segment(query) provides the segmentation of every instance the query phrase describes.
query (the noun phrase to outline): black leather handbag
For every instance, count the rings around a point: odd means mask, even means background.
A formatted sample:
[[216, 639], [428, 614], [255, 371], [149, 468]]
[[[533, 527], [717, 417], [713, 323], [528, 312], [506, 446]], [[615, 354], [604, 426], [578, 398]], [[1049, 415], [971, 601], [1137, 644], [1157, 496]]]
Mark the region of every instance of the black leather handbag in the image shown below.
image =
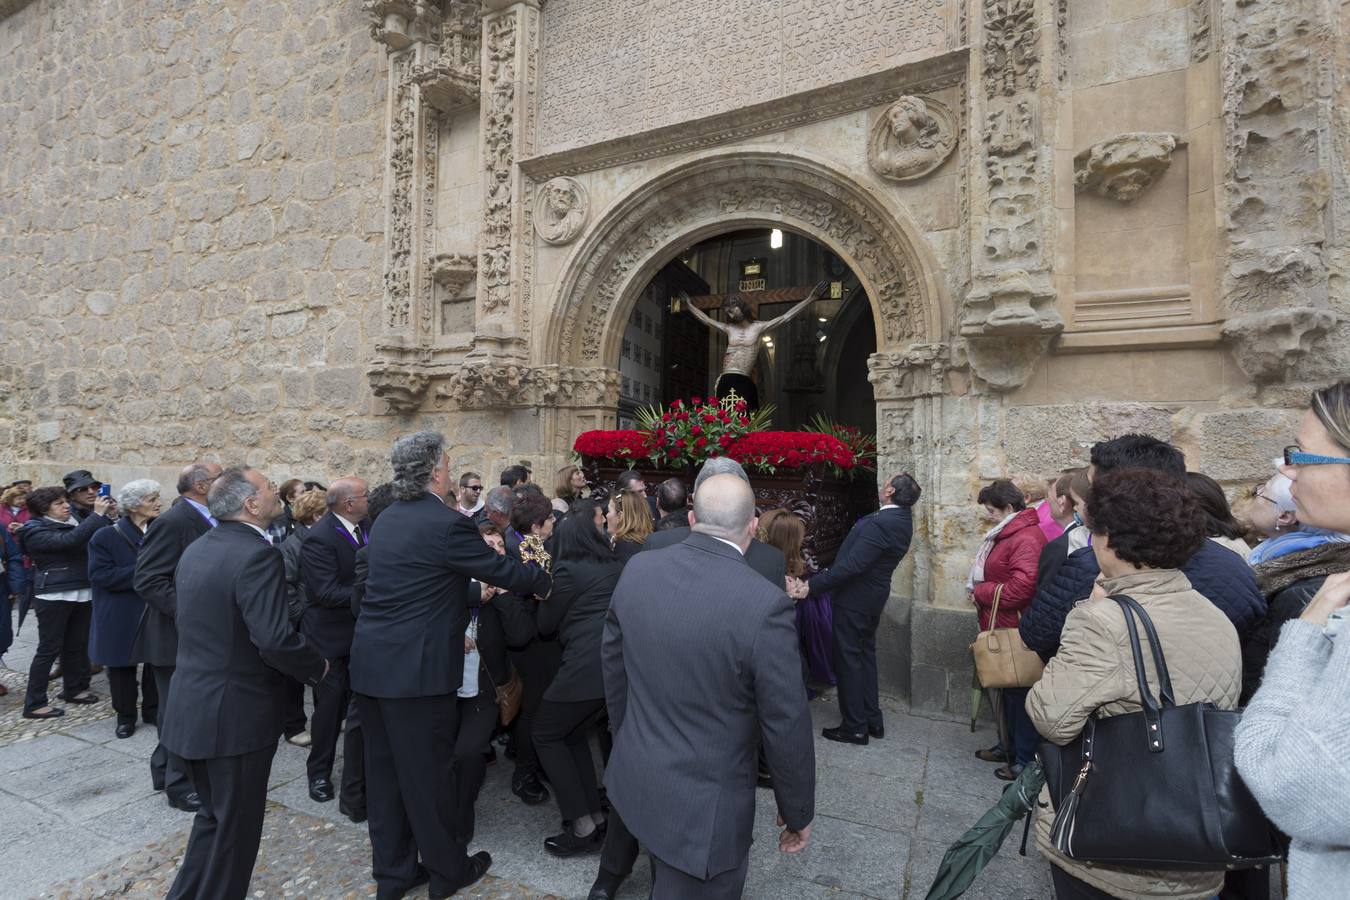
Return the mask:
[[[1279, 862], [1281, 854], [1274, 830], [1237, 772], [1233, 756], [1234, 734], [1242, 713], [1219, 709], [1209, 702], [1176, 706], [1161, 645], [1149, 616], [1133, 597], [1112, 596], [1125, 614], [1143, 711], [1101, 719], [1090, 715], [1080, 736], [1066, 746], [1042, 743], [1039, 752], [1055, 814], [1051, 835], [1053, 846], [1068, 858], [1107, 865], [1155, 869], [1205, 871], [1246, 868]], [[1159, 686], [1158, 700], [1150, 692], [1135, 617], [1141, 622], [1149, 641]]]

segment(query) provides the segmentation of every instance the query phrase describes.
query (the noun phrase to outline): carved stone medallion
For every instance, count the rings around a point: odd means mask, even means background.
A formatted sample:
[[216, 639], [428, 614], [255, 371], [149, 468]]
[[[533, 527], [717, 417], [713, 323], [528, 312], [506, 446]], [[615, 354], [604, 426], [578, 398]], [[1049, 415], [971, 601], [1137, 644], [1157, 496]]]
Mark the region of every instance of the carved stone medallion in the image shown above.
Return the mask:
[[539, 188], [535, 219], [535, 228], [541, 239], [550, 244], [565, 244], [574, 239], [585, 225], [589, 209], [588, 193], [580, 183], [569, 177], [556, 177]]
[[1078, 190], [1093, 190], [1099, 195], [1123, 202], [1131, 202], [1160, 178], [1170, 165], [1173, 151], [1184, 142], [1178, 136], [1170, 133], [1148, 133], [1134, 132], [1120, 135], [1093, 145], [1075, 156], [1075, 183]]
[[868, 150], [869, 164], [878, 175], [896, 182], [916, 180], [935, 170], [950, 154], [956, 145], [956, 129], [951, 111], [943, 104], [933, 99], [910, 95], [898, 98], [873, 125]]

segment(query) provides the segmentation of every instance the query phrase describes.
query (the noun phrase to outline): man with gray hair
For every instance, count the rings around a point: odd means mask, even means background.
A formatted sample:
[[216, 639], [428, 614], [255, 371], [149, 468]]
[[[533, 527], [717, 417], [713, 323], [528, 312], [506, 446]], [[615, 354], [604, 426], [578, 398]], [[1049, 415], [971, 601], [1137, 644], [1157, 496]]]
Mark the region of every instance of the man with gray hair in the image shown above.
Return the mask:
[[328, 662], [289, 625], [283, 558], [265, 530], [282, 509], [276, 486], [255, 469], [242, 467], [225, 470], [209, 489], [208, 509], [219, 525], [184, 550], [175, 574], [177, 592], [178, 664], [161, 738], [166, 748], [188, 762], [202, 802], [180, 868], [168, 898], [224, 897], [239, 898], [246, 896], [260, 841], [271, 765], [285, 724], [284, 676], [314, 685], [328, 673]]
[[[654, 867], [653, 898], [739, 898], [744, 890], [755, 810], [756, 753], [760, 735], [772, 777], [780, 826], [779, 850], [796, 854], [808, 844], [814, 812], [815, 766], [809, 709], [802, 679], [793, 605], [782, 588], [757, 575], [744, 560], [755, 524], [754, 496], [747, 482], [725, 473], [703, 479], [695, 493], [691, 535], [679, 545], [657, 553], [639, 553], [628, 563], [614, 591], [605, 626], [601, 652], [606, 700], [615, 740], [605, 778], [611, 804], [631, 833], [650, 849]], [[597, 883], [611, 897], [617, 885]]]
[[515, 497], [514, 489], [506, 486], [499, 486], [491, 489], [484, 498], [480, 517], [490, 522], [501, 530], [508, 555], [519, 561], [519, 553], [520, 537], [512, 525], [512, 513], [514, 509]]
[[[207, 507], [208, 490], [223, 471], [218, 463], [199, 460], [186, 466], [180, 471], [177, 483], [179, 497], [170, 508], [151, 523], [137, 559], [133, 587], [147, 604], [133, 648], [133, 658], [153, 666], [155, 683], [161, 703], [157, 715], [157, 727], [162, 732], [167, 714], [166, 703], [176, 664], [178, 637], [175, 622], [177, 608], [176, 569], [185, 548], [216, 526], [216, 520]], [[169, 753], [162, 744], [157, 744], [150, 761], [153, 788], [165, 791], [169, 806], [194, 813], [200, 806], [199, 797], [192, 787], [187, 766]]]
[[392, 450], [394, 502], [381, 514], [368, 535], [368, 578], [351, 648], [350, 672], [365, 741], [368, 819], [373, 859], [372, 871], [380, 897], [400, 897], [428, 879], [430, 896], [448, 896], [481, 879], [492, 863], [486, 851], [467, 856], [464, 836], [455, 831], [457, 792], [452, 763], [459, 724], [456, 697], [465, 669], [464, 634], [469, 623], [468, 600], [471, 579], [518, 594], [546, 596], [552, 587], [547, 573], [494, 553], [470, 520], [446, 506], [452, 483], [443, 435], [425, 430], [399, 439]]

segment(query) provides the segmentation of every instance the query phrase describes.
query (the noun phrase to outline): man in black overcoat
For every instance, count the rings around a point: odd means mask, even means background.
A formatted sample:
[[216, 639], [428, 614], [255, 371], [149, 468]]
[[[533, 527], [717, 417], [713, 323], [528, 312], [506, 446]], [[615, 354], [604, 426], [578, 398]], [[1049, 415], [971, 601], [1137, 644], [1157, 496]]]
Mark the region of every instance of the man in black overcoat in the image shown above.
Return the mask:
[[881, 509], [856, 522], [843, 543], [832, 565], [809, 580], [809, 593], [832, 595], [832, 640], [838, 699], [842, 720], [839, 726], [822, 729], [823, 737], [836, 742], [865, 745], [872, 738], [884, 738], [884, 726], [878, 696], [875, 637], [884, 607], [890, 595], [892, 575], [909, 548], [913, 532], [912, 507], [919, 497], [920, 487], [909, 474], [900, 474], [885, 482], [880, 492]]
[[[332, 772], [337, 743], [350, 698], [348, 663], [356, 618], [352, 611], [352, 595], [357, 551], [367, 543], [365, 520], [368, 507], [368, 484], [356, 476], [334, 480], [326, 495], [327, 511], [308, 532], [301, 546], [301, 575], [305, 590], [306, 604], [301, 623], [301, 633], [330, 662], [331, 674], [313, 689], [314, 709], [310, 724], [311, 742], [307, 770], [310, 797], [319, 803], [333, 800]], [[365, 814], [362, 738], [359, 723], [348, 721], [343, 741], [343, 771], [340, 807], [343, 813], [359, 821]]]
[[451, 765], [458, 728], [456, 694], [463, 681], [464, 633], [469, 621], [470, 579], [520, 594], [548, 595], [551, 579], [539, 569], [496, 554], [482, 539], [473, 522], [446, 505], [452, 482], [442, 434], [420, 432], [398, 439], [392, 451], [394, 501], [381, 515], [370, 533], [368, 574], [351, 649], [350, 671], [365, 740], [368, 820], [378, 898], [397, 898], [427, 879], [431, 897], [445, 897], [479, 880], [492, 863], [486, 851], [468, 857], [454, 820], [456, 785]]
[[[160, 701], [156, 728], [162, 735], [168, 706], [167, 701], [176, 663], [178, 636], [175, 621], [177, 606], [175, 570], [185, 549], [217, 524], [206, 505], [209, 489], [221, 473], [221, 466], [212, 462], [195, 462], [181, 470], [177, 484], [179, 496], [169, 510], [152, 520], [137, 559], [133, 588], [145, 600], [146, 606], [133, 647], [133, 658], [153, 666], [154, 679]], [[168, 751], [160, 741], [151, 755], [152, 784], [155, 790], [164, 790], [169, 804], [178, 809], [195, 812], [201, 804], [191, 782], [188, 767]]]
[[329, 664], [288, 623], [283, 558], [265, 530], [282, 509], [276, 486], [255, 469], [240, 467], [224, 471], [209, 491], [209, 509], [219, 525], [184, 550], [176, 571], [178, 647], [177, 668], [161, 738], [169, 751], [188, 761], [201, 802], [180, 869], [168, 898], [245, 898], [258, 851], [271, 766], [283, 729], [286, 710], [285, 675], [307, 684], [319, 684]]

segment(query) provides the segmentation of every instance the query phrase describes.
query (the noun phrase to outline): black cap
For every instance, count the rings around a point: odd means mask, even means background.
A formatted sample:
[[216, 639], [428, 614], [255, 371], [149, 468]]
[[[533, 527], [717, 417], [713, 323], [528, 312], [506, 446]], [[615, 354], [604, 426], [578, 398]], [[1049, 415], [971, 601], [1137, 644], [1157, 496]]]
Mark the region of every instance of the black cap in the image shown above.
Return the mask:
[[67, 494], [92, 486], [96, 488], [101, 487], [102, 483], [93, 477], [89, 470], [75, 470], [65, 475], [62, 480]]

